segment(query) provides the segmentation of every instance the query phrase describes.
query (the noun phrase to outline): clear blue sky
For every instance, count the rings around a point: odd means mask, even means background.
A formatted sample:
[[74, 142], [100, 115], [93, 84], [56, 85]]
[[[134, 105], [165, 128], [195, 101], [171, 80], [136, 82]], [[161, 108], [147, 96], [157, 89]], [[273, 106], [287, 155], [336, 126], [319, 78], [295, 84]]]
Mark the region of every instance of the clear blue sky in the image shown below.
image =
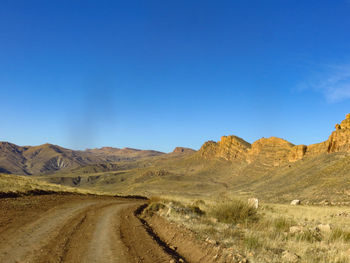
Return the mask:
[[0, 6], [0, 140], [23, 145], [36, 145], [48, 142], [76, 149], [106, 146], [129, 147], [170, 151], [177, 145], [198, 149], [206, 140], [219, 140], [221, 136], [233, 134], [252, 142], [262, 137], [278, 136], [297, 144], [310, 144], [325, 140], [334, 128], [334, 124], [341, 121], [350, 110], [350, 0], [308, 0], [194, 1], [189, 0], [129, 1], [33, 1], [1, 0]]

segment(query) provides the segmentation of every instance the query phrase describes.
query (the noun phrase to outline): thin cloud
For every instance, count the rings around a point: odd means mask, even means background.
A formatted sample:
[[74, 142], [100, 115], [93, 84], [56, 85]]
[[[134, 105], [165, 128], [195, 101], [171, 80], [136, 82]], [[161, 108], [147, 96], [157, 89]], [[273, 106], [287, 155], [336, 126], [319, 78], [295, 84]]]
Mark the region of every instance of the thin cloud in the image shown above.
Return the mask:
[[311, 89], [315, 91], [320, 92], [324, 95], [327, 101], [331, 103], [334, 103], [350, 99], [350, 66], [327, 66], [322, 69], [308, 80], [303, 82], [298, 85], [299, 89], [303, 90], [307, 89]]

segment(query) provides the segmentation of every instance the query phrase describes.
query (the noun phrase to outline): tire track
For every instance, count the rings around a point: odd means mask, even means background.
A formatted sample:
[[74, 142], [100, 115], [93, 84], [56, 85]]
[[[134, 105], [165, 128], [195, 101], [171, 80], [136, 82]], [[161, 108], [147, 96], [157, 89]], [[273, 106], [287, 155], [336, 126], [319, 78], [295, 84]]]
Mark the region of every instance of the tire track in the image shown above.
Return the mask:
[[49, 241], [57, 236], [59, 231], [59, 227], [63, 225], [75, 215], [88, 207], [97, 203], [98, 202], [91, 201], [80, 204], [76, 204], [72, 206], [66, 206], [54, 209], [47, 212], [35, 221], [18, 229], [12, 233], [2, 233], [0, 244], [0, 262], [6, 263], [19, 262], [34, 262], [35, 257], [41, 252], [41, 248], [45, 246]]
[[[89, 197], [77, 199], [77, 197], [72, 198], [73, 203], [66, 196], [63, 203], [58, 195], [57, 200], [53, 197], [52, 209], [40, 209], [40, 200], [46, 200], [39, 197], [33, 197], [35, 206], [29, 206], [39, 213], [26, 220], [25, 215], [29, 210], [23, 209], [23, 216], [15, 217], [10, 224], [3, 227], [0, 238], [0, 263], [7, 263], [23, 262], [30, 263], [78, 263], [140, 263], [158, 263], [169, 262], [175, 258], [176, 263], [180, 259], [168, 254], [164, 249], [158, 245], [153, 236], [149, 235], [140, 220], [135, 216], [134, 211], [146, 202], [142, 201], [113, 198]], [[22, 209], [14, 207], [14, 211], [9, 211], [9, 214], [21, 215]]]

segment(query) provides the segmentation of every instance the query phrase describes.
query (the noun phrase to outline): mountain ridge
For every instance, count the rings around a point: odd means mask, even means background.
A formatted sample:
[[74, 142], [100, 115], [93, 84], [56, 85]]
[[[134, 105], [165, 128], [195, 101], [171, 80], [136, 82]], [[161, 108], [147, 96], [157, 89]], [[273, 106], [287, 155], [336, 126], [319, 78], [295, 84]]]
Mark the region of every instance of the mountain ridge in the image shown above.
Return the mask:
[[294, 162], [309, 157], [325, 153], [350, 152], [350, 114], [347, 114], [345, 119], [339, 124], [335, 124], [335, 129], [326, 141], [320, 143], [308, 145], [295, 145], [281, 138], [276, 137], [262, 138], [256, 141], [251, 144], [243, 139], [234, 135], [222, 136], [220, 142], [210, 141], [203, 144], [198, 153], [202, 157], [206, 159], [221, 158], [230, 161], [241, 161], [249, 163], [256, 162], [256, 161], [263, 162], [267, 165], [278, 166], [283, 163]]
[[64, 169], [72, 169], [92, 164], [111, 162], [132, 160], [161, 155], [165, 153], [149, 150], [143, 150], [127, 148], [121, 149], [109, 147], [106, 150], [106, 147], [98, 149], [88, 149], [84, 151], [74, 150], [69, 149], [56, 145], [47, 143], [36, 146], [21, 146], [8, 142], [0, 142], [0, 171], [4, 173], [9, 173], [29, 175], [47, 173], [53, 172]]
[[[220, 142], [210, 141], [204, 143], [199, 151], [183, 147], [176, 147], [169, 155], [194, 155], [204, 159], [222, 159], [228, 161], [249, 164], [254, 164], [275, 167], [294, 162], [307, 158], [325, 154], [343, 152], [350, 153], [350, 114], [347, 114], [345, 119], [339, 124], [335, 124], [335, 129], [326, 141], [320, 143], [308, 145], [295, 145], [281, 138], [276, 137], [262, 138], [256, 141], [251, 144], [243, 139], [234, 135], [226, 136], [222, 136]], [[89, 165], [105, 163], [110, 163], [122, 161], [132, 161], [144, 158], [154, 158], [167, 154], [158, 151], [150, 150], [142, 150], [130, 148], [120, 148], [106, 147], [91, 149], [87, 149], [83, 151], [76, 150], [72, 150], [56, 145], [47, 143], [39, 146], [20, 146], [7, 142], [0, 142], [0, 171], [4, 173], [9, 173], [29, 175], [36, 174], [52, 173], [59, 170], [68, 169], [73, 169]]]

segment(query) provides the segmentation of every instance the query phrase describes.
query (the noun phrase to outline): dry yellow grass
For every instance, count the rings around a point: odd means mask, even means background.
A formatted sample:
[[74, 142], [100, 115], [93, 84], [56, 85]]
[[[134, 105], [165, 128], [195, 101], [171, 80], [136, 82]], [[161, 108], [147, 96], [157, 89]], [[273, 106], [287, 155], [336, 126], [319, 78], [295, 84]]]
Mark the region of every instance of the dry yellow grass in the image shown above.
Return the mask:
[[[172, 201], [170, 195], [165, 198], [159, 197], [151, 201], [164, 204], [155, 206], [158, 214], [172, 221], [185, 226], [195, 232], [200, 239], [217, 244], [224, 249], [237, 251], [247, 257], [250, 262], [299, 262], [308, 263], [312, 262], [331, 263], [350, 262], [350, 207], [295, 206], [276, 204], [263, 204], [259, 207], [257, 220], [242, 220], [238, 223], [234, 220], [230, 223], [220, 222], [217, 215], [212, 213], [214, 207], [230, 201], [226, 198], [222, 200], [218, 199], [197, 200], [175, 197], [176, 201]], [[196, 206], [205, 213], [200, 215], [189, 209], [180, 209], [176, 207], [189, 207]], [[327, 225], [331, 227], [330, 231], [320, 229], [319, 224]]]
[[0, 174], [0, 193], [5, 194], [11, 193], [16, 194], [22, 194], [24, 195], [36, 191], [40, 190], [41, 191], [66, 192], [84, 194], [104, 194], [106, 193], [90, 190], [81, 189], [65, 186], [55, 184], [51, 184], [46, 182], [33, 179], [27, 176], [20, 176], [9, 174]]

